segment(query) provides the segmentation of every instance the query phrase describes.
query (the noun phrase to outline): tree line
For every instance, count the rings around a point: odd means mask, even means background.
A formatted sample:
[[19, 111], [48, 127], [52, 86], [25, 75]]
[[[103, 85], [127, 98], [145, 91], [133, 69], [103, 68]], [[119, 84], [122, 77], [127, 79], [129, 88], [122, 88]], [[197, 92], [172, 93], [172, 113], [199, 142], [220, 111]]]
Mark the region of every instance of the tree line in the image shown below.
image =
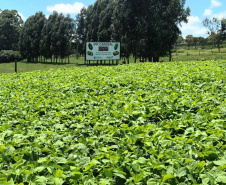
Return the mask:
[[63, 59], [68, 56], [68, 63], [69, 61], [69, 56], [71, 53], [71, 44], [73, 40], [75, 29], [75, 23], [73, 19], [68, 15], [66, 17], [62, 14], [58, 14], [57, 12], [53, 12], [47, 19], [45, 15], [41, 12], [37, 12], [36, 14], [28, 18], [22, 28], [19, 41], [19, 45], [22, 56], [26, 57], [29, 62], [41, 61], [45, 61], [47, 59], [51, 59], [51, 62], [55, 61], [57, 63], [58, 59]]
[[139, 0], [141, 1], [133, 0], [98, 0], [87, 8], [83, 8], [76, 18], [77, 28], [77, 35], [78, 49], [80, 53], [85, 53], [85, 42], [90, 41], [116, 41], [121, 43], [121, 56], [127, 58], [128, 62], [131, 54], [135, 57], [135, 62], [137, 58], [144, 58], [150, 61], [158, 61], [160, 56], [171, 55], [173, 46], [181, 32], [178, 26], [183, 22], [187, 22], [187, 18], [191, 12], [189, 8], [184, 9], [185, 0]]
[[[82, 9], [75, 19], [71, 18], [69, 15], [65, 16], [54, 11], [47, 19], [43, 12], [38, 12], [34, 15], [30, 16], [24, 24], [19, 14], [16, 10], [0, 10], [0, 50], [15, 50], [20, 51], [21, 55], [30, 62], [39, 61], [45, 61], [49, 59], [56, 62], [60, 59], [68, 57], [71, 53], [75, 51], [81, 55], [85, 55], [85, 43], [89, 41], [96, 41], [107, 42], [112, 41], [121, 42], [121, 56], [125, 58], [129, 61], [129, 56], [133, 55], [135, 59], [142, 58], [152, 61], [158, 61], [160, 56], [164, 56], [168, 55], [170, 59], [173, 46], [178, 43], [178, 38], [181, 32], [178, 26], [183, 22], [187, 22], [187, 19], [190, 13], [190, 9], [185, 7], [185, 0], [142, 0], [138, 1], [134, 0], [97, 0], [94, 4]], [[225, 19], [221, 20], [215, 19], [212, 20], [206, 19], [202, 22], [209, 30], [210, 37], [218, 47], [224, 38], [220, 32], [224, 29], [219, 27], [220, 23], [225, 25]], [[185, 40], [190, 45], [204, 44], [206, 40], [200, 36], [199, 38], [188, 35]]]
[[68, 56], [68, 63], [69, 61], [69, 56], [72, 52], [71, 48], [72, 42], [74, 38], [75, 32], [75, 20], [69, 17], [69, 15], [65, 16], [61, 13], [53, 12], [47, 19], [43, 12], [38, 12], [34, 15], [30, 16], [24, 23], [19, 13], [15, 10], [0, 10], [0, 50], [0, 54], [4, 55], [4, 56], [0, 56], [6, 60], [12, 56], [5, 56], [9, 53], [13, 52], [6, 52], [12, 50], [20, 51], [20, 53], [23, 58], [27, 58], [28, 63], [29, 62], [46, 61], [46, 59], [57, 62], [58, 59], [63, 59]]
[[[185, 0], [123, 0], [97, 0], [94, 4], [82, 9], [75, 20], [67, 16], [54, 12], [47, 18], [42, 12], [38, 12], [34, 15], [29, 17], [24, 24], [21, 18], [16, 10], [11, 11], [7, 10], [0, 11], [0, 23], [10, 21], [6, 18], [9, 14], [11, 18], [16, 20], [15, 28], [10, 28], [9, 24], [0, 27], [0, 31], [1, 43], [5, 42], [7, 46], [2, 45], [0, 50], [7, 49], [15, 49], [20, 50], [22, 56], [27, 58], [28, 61], [44, 61], [47, 59], [55, 60], [62, 59], [69, 55], [72, 51], [72, 43], [78, 53], [85, 55], [85, 43], [88, 41], [98, 41], [105, 42], [114, 41], [121, 42], [121, 56], [128, 59], [131, 54], [136, 58], [144, 58], [150, 61], [158, 61], [160, 56], [169, 55], [170, 57], [174, 45], [181, 32], [178, 26], [183, 22], [187, 22], [187, 18], [190, 13], [190, 8], [184, 8], [185, 4]], [[13, 34], [8, 32], [9, 28], [13, 30]], [[2, 39], [2, 35], [8, 36]]]
[[186, 44], [188, 49], [189, 49], [190, 46], [194, 46], [196, 50], [197, 46], [201, 46], [203, 48], [208, 45], [213, 47], [217, 47], [219, 52], [220, 52], [220, 50], [221, 46], [226, 39], [226, 20], [225, 18], [221, 19], [214, 17], [210, 19], [206, 18], [203, 20], [203, 24], [207, 29], [208, 38], [200, 37], [196, 37], [190, 34], [185, 37], [185, 40], [183, 37], [179, 36], [177, 41], [177, 45], [181, 45]]
[[185, 41], [188, 46], [205, 45], [207, 40], [212, 40], [220, 49], [220, 45], [225, 38], [226, 27], [225, 19], [220, 20], [215, 18], [211, 19], [204, 19], [203, 24], [208, 30], [209, 35], [208, 39], [201, 37], [194, 37], [190, 34], [184, 39], [180, 36], [181, 32], [178, 26], [183, 22], [187, 22], [187, 19], [190, 13], [190, 9], [185, 7], [185, 0], [143, 0], [139, 1], [133, 0], [97, 0], [94, 4], [82, 9], [75, 19], [71, 18], [69, 15], [65, 16], [54, 11], [47, 19], [43, 12], [38, 12], [34, 15], [30, 16], [24, 23], [19, 14], [16, 10], [0, 10], [0, 50], [15, 50], [20, 51], [21, 55], [30, 62], [43, 61], [49, 59], [56, 62], [60, 59], [69, 58], [69, 54], [77, 52], [81, 55], [85, 56], [85, 43], [90, 41], [95, 42], [107, 42], [112, 41], [121, 43], [121, 56], [125, 58], [129, 63], [129, 58], [132, 54], [136, 60], [140, 58], [152, 61], [158, 61], [160, 56], [164, 56], [168, 55], [170, 59], [174, 45]]

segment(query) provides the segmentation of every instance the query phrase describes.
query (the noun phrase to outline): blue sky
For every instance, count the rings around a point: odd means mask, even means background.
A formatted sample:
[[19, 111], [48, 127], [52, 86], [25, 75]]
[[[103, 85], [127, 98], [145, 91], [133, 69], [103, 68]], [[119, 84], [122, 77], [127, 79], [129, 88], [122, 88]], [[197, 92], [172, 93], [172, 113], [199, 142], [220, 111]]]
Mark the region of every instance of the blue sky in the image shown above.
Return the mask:
[[[5, 9], [11, 9], [9, 10], [16, 9], [25, 21], [29, 16], [34, 15], [38, 11], [44, 12], [46, 16], [50, 15], [54, 10], [65, 13], [70, 13], [74, 19], [76, 15], [82, 7], [87, 6], [94, 3], [96, 0], [0, 0], [0, 9], [4, 10]], [[206, 30], [202, 25], [202, 20], [206, 17], [210, 18], [214, 16], [220, 18], [226, 18], [226, 0], [186, 0], [186, 4], [185, 7], [189, 6], [191, 10], [191, 14], [188, 24], [182, 24], [182, 36], [184, 37], [189, 34], [191, 34], [194, 36], [200, 36], [207, 37]]]

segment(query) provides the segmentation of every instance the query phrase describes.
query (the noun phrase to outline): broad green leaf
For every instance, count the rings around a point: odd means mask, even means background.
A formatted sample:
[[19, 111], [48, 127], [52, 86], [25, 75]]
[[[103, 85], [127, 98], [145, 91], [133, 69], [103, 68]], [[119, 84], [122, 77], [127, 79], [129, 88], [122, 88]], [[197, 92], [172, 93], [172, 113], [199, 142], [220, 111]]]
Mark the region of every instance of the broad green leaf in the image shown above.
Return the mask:
[[62, 178], [63, 174], [63, 171], [59, 169], [54, 173], [54, 176], [57, 178]]
[[175, 178], [173, 174], [166, 174], [165, 176], [164, 174], [163, 180], [164, 182], [168, 180], [169, 179]]
[[143, 173], [141, 173], [137, 174], [132, 172], [131, 171], [132, 177], [135, 183], [137, 183], [141, 181], [142, 181], [143, 177]]
[[226, 183], [226, 173], [222, 174], [221, 174], [216, 178], [216, 182]]
[[186, 173], [186, 168], [184, 167], [182, 168], [181, 168], [177, 171], [175, 176], [180, 178], [184, 176], [186, 176], [187, 172]]
[[111, 178], [112, 178], [113, 175], [112, 170], [113, 169], [105, 168], [104, 167], [105, 176]]
[[47, 168], [44, 166], [38, 166], [40, 167], [36, 167], [34, 170], [35, 173], [37, 173], [41, 172]]

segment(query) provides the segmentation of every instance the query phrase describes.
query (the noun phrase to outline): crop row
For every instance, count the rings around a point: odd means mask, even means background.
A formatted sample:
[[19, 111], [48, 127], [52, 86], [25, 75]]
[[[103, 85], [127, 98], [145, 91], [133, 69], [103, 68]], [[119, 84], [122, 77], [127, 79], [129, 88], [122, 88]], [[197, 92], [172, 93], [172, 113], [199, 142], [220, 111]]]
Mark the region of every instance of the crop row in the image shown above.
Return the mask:
[[61, 69], [14, 74], [0, 74], [0, 184], [52, 184], [59, 185], [76, 184], [129, 185], [186, 184], [226, 184], [226, 72], [226, 63], [219, 61], [205, 61], [203, 62], [191, 62], [135, 64], [112, 67], [96, 67]]

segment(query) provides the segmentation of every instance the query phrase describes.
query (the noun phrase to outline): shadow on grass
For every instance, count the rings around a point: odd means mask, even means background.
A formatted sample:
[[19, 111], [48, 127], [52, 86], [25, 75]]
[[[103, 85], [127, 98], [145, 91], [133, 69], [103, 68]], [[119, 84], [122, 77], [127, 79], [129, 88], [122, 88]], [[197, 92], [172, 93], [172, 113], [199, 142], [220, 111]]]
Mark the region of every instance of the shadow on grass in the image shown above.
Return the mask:
[[30, 62], [24, 61], [20, 61], [20, 63], [31, 64], [41, 64], [54, 65], [63, 65], [76, 64], [74, 63], [62, 63], [48, 62]]
[[93, 66], [116, 66], [121, 64], [101, 64], [93, 63], [89, 64], [81, 63], [79, 64], [75, 64], [78, 66], [88, 66], [86, 67]]

